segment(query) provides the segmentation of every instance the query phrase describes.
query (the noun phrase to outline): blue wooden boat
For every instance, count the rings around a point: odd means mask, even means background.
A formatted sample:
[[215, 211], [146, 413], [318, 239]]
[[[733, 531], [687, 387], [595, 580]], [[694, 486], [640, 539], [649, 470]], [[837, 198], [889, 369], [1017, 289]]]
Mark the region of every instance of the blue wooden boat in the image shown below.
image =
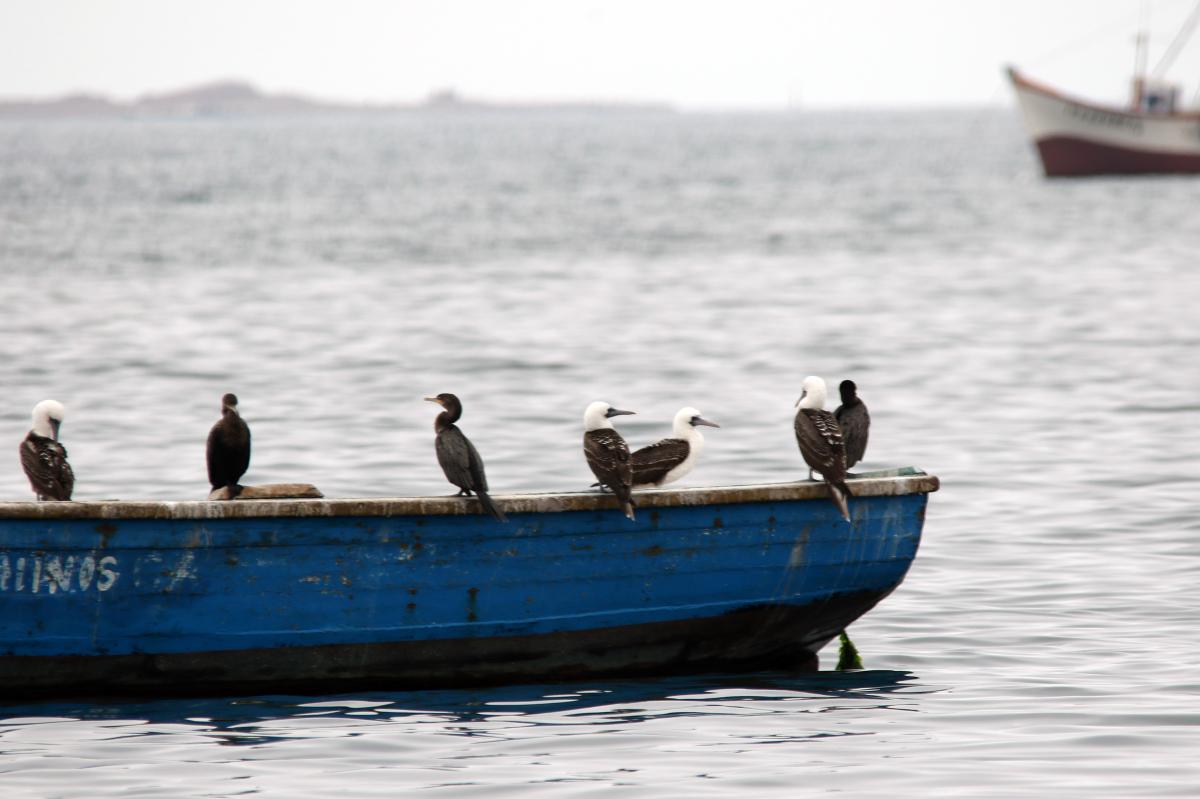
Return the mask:
[[443, 497], [172, 502], [0, 502], [0, 692], [11, 696], [127, 693], [224, 694], [436, 687], [712, 670], [815, 667], [817, 650], [899, 585], [917, 551], [929, 492], [937, 490], [938, 478], [907, 468], [853, 479], [852, 524], [844, 522], [818, 482], [637, 492], [637, 522], [625, 519], [611, 496], [597, 493], [527, 494], [494, 497], [511, 521], [504, 525], [478, 513], [477, 501]]

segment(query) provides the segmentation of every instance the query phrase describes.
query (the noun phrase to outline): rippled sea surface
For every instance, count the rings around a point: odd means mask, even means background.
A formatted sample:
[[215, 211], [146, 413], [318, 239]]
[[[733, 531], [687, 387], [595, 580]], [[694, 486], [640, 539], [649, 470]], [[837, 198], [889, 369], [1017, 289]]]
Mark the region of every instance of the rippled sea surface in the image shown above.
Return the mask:
[[0, 498], [29, 498], [15, 451], [36, 401], [52, 395], [69, 407], [62, 433], [78, 478], [76, 498], [203, 498], [205, 438], [225, 391], [237, 392], [256, 444], [246, 483], [309, 481], [331, 496], [449, 494], [433, 456], [430, 393], [457, 392], [495, 492], [582, 488], [592, 481], [580, 453], [582, 407], [595, 398], [638, 411], [619, 426], [635, 446], [665, 436], [675, 409], [692, 404], [720, 423], [689, 485], [791, 480], [804, 476], [789, 424], [804, 375], [855, 379], [875, 421], [865, 468], [915, 464], [943, 479], [931, 501], [922, 549], [903, 587], [850, 629], [868, 669], [857, 673], [735, 675], [352, 696], [55, 703], [0, 706], [0, 783], [6, 796], [400, 796], [789, 796], [833, 792], [854, 796], [1197, 796], [1200, 785], [1200, 178], [1043, 180], [1013, 111], [736, 116], [651, 114], [417, 114], [377, 120], [0, 123], [0, 439], [13, 447], [0, 462]]

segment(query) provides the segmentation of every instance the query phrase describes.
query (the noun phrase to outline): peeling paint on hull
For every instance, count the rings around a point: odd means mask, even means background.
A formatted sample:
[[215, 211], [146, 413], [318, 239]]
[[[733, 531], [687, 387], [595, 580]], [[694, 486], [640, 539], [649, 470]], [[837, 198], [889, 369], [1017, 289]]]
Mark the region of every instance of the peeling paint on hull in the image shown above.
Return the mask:
[[844, 523], [818, 483], [641, 492], [639, 503], [656, 511], [629, 523], [608, 497], [593, 494], [498, 497], [510, 524], [459, 510], [470, 503], [445, 498], [292, 501], [310, 510], [270, 513], [236, 510], [260, 503], [0, 503], [0, 563], [10, 563], [9, 591], [0, 590], [0, 692], [10, 695], [240, 693], [373, 687], [421, 687], [722, 669], [814, 666], [816, 650], [900, 584], [916, 552], [933, 476], [906, 474], [857, 480], [852, 524]]

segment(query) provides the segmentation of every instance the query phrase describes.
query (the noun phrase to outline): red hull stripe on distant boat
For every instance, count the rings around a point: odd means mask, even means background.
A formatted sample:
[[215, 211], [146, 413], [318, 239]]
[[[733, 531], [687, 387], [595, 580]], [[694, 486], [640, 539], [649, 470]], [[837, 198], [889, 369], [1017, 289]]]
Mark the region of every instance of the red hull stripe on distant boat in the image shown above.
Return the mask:
[[1144, 151], [1097, 143], [1078, 138], [1054, 136], [1039, 140], [1037, 144], [1046, 176], [1050, 177], [1119, 174], [1200, 173], [1200, 155]]

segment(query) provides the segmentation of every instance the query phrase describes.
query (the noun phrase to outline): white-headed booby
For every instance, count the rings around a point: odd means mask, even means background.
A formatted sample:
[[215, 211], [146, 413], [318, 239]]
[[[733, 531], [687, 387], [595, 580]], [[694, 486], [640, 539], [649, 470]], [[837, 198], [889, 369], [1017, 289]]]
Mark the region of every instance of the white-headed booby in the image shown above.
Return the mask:
[[673, 437], [666, 438], [632, 453], [633, 488], [658, 487], [675, 481], [687, 475], [695, 466], [704, 447], [704, 438], [695, 427], [700, 426], [720, 427], [717, 423], [702, 418], [700, 411], [689, 406], [677, 411], [673, 421]]
[[230, 500], [238, 495], [242, 487], [238, 482], [248, 468], [251, 450], [251, 436], [249, 428], [238, 412], [238, 398], [229, 392], [222, 397], [222, 417], [211, 428], [207, 441], [207, 466], [210, 483], [214, 491], [228, 486]]
[[33, 426], [19, 447], [22, 467], [38, 500], [71, 500], [75, 477], [67, 459], [67, 451], [58, 440], [59, 430], [65, 415], [65, 408], [60, 402], [49, 399], [40, 402], [33, 408], [32, 415]]
[[596, 401], [588, 405], [584, 415], [584, 453], [589, 466], [600, 483], [613, 491], [621, 505], [626, 516], [631, 520], [635, 518], [633, 502], [630, 493], [632, 482], [632, 468], [627, 444], [609, 420], [616, 415], [629, 415], [635, 412], [616, 409], [604, 402]]
[[843, 380], [839, 386], [841, 404], [835, 412], [835, 417], [841, 429], [845, 445], [847, 469], [851, 468], [862, 460], [867, 446], [870, 424], [870, 418], [867, 406], [857, 394], [857, 386], [853, 380]]
[[794, 422], [795, 435], [802, 455], [810, 469], [820, 473], [829, 486], [830, 498], [839, 509], [845, 519], [850, 520], [847, 498], [852, 495], [845, 483], [846, 471], [846, 453], [841, 431], [834, 415], [824, 409], [826, 394], [825, 381], [819, 377], [809, 376], [804, 379], [802, 395], [796, 404], [798, 408]]
[[492, 501], [488, 493], [488, 486], [482, 459], [474, 446], [455, 424], [462, 414], [462, 404], [455, 394], [441, 393], [424, 399], [439, 405], [444, 409], [436, 418], [434, 426], [436, 431], [435, 448], [438, 461], [448, 481], [459, 488], [458, 496], [470, 496], [473, 491], [478, 498], [483, 510], [500, 522], [507, 522], [506, 516]]

